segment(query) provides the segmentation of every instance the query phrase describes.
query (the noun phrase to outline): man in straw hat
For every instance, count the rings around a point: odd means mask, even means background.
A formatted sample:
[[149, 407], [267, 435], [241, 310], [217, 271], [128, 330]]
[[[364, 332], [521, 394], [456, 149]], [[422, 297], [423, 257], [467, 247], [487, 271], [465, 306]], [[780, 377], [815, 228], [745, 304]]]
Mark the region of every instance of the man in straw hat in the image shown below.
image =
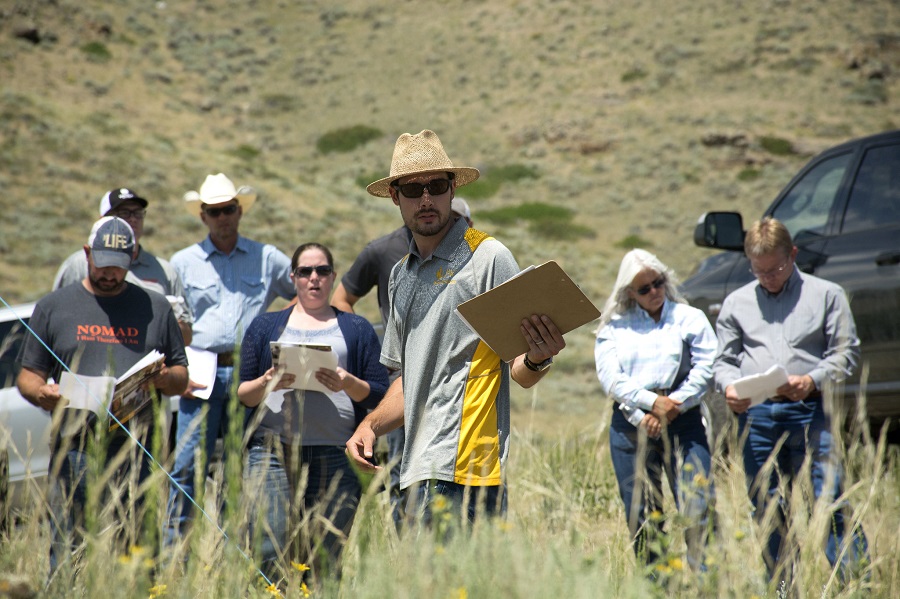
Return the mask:
[[[106, 215], [95, 223], [83, 252], [87, 267], [83, 281], [57, 289], [37, 302], [30, 324], [33, 334], [25, 339], [20, 356], [22, 367], [16, 383], [20, 392], [29, 402], [54, 414], [48, 496], [51, 531], [50, 565], [51, 575], [81, 543], [90, 483], [105, 487], [104, 478], [89, 473], [89, 459], [101, 446], [105, 449], [103, 469], [114, 469], [116, 482], [122, 481], [124, 489], [135, 488], [150, 475], [150, 458], [118, 427], [106, 437], [98, 425], [107, 426], [107, 419], [97, 417], [96, 398], [87, 395], [77, 382], [67, 391], [61, 391], [71, 374], [86, 377], [121, 376], [153, 350], [165, 355], [165, 367], [151, 380], [154, 387], [165, 394], [182, 393], [188, 382], [184, 342], [170, 303], [160, 294], [126, 280], [133, 258], [137, 238], [126, 220]], [[127, 544], [143, 544], [141, 520], [142, 492], [127, 498], [104, 496], [100, 503], [106, 508], [119, 502], [110, 512], [132, 516], [133, 522], [112, 522], [117, 533], [132, 535]], [[153, 409], [140, 411], [124, 425], [147, 447], [154, 427]], [[133, 399], [137, 406], [151, 400], [149, 388], [140, 388]], [[121, 459], [121, 452], [129, 452], [129, 458]], [[84, 403], [78, 405], [79, 393]]]
[[[170, 260], [184, 283], [188, 303], [194, 315], [192, 348], [215, 353], [217, 365], [215, 382], [208, 400], [194, 398], [190, 388], [179, 404], [176, 453], [172, 476], [187, 494], [194, 497], [195, 452], [201, 445], [201, 419], [206, 408], [206, 435], [200, 472], [205, 472], [219, 432], [227, 429], [226, 410], [233, 376], [234, 354], [243, 333], [257, 315], [266, 311], [277, 296], [292, 300], [296, 293], [290, 279], [291, 260], [274, 246], [247, 239], [238, 233], [241, 217], [256, 201], [256, 192], [248, 186], [237, 188], [225, 174], [208, 175], [199, 191], [188, 191], [184, 197], [186, 209], [201, 220], [210, 232], [205, 239], [176, 253]], [[170, 493], [168, 522], [165, 541], [170, 544], [183, 533], [191, 516], [191, 501], [174, 485]]]
[[509, 452], [509, 377], [525, 388], [535, 385], [546, 373], [552, 359], [566, 344], [555, 324], [543, 314], [522, 320], [521, 329], [530, 350], [507, 365], [452, 311], [461, 303], [508, 280], [520, 271], [514, 258], [502, 243], [482, 232], [468, 227], [466, 219], [451, 217], [451, 203], [457, 188], [478, 179], [478, 169], [453, 166], [435, 132], [424, 130], [418, 134], [402, 134], [396, 142], [389, 176], [370, 184], [366, 190], [374, 196], [391, 198], [412, 233], [409, 254], [394, 267], [390, 281], [390, 314], [380, 361], [387, 367], [400, 370], [401, 376], [393, 382], [381, 404], [362, 422], [346, 445], [350, 458], [365, 471], [378, 470], [371, 462], [375, 438], [405, 424], [406, 435], [400, 484], [406, 494], [407, 512], [430, 518], [430, 504], [437, 495], [442, 495], [472, 519], [480, 505], [492, 516], [506, 512], [502, 466]]

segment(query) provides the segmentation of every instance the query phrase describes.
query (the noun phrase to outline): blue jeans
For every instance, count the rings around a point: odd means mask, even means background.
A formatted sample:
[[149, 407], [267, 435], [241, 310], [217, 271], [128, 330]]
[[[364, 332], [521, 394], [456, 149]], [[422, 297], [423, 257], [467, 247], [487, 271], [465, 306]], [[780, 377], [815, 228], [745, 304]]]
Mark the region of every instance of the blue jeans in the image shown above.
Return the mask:
[[659, 439], [647, 438], [646, 445], [640, 444], [638, 429], [627, 421], [618, 408], [619, 404], [614, 402], [610, 431], [610, 452], [636, 555], [650, 563], [659, 558], [647, 545], [654, 534], [662, 534], [663, 504], [662, 475], [664, 471], [680, 513], [688, 519], [685, 535], [689, 564], [698, 569], [703, 569], [703, 555], [710, 530], [715, 494], [711, 474], [711, 457], [699, 408], [692, 409], [680, 415], [664, 429]]
[[[182, 488], [184, 493], [175, 485], [171, 485], [167, 509], [167, 519], [163, 541], [165, 546], [170, 546], [183, 536], [192, 517], [193, 511], [193, 504], [185, 494], [196, 499], [195, 477], [199, 466], [200, 480], [204, 481], [210, 458], [215, 448], [216, 439], [227, 426], [227, 412], [230, 388], [232, 384], [233, 367], [217, 367], [215, 382], [209, 400], [203, 400], [183, 397], [180, 399], [177, 425], [177, 439], [172, 477]], [[202, 419], [202, 412], [205, 407], [209, 407], [205, 419], [205, 443], [199, 465], [195, 455], [201, 444], [201, 437], [204, 426]]]
[[[507, 510], [507, 495], [505, 485], [491, 486], [469, 486], [441, 480], [429, 480], [416, 483], [404, 490], [404, 508], [408, 526], [420, 522], [426, 525], [431, 525], [435, 511], [447, 511], [461, 519], [464, 514], [469, 524], [473, 523], [481, 510], [488, 517], [505, 517]], [[438, 496], [448, 500], [448, 505], [439, 509]]]
[[[340, 555], [350, 531], [361, 494], [361, 485], [348, 460], [343, 447], [321, 446], [300, 447], [300, 468], [290, 467], [296, 457], [291, 455], [292, 447], [255, 438], [250, 444], [243, 476], [245, 501], [249, 517], [248, 531], [252, 544], [258, 544], [262, 571], [272, 580], [280, 578], [278, 568], [291, 553], [289, 549], [301, 523], [308, 523], [308, 535], [301, 530], [302, 550], [298, 560], [305, 563], [315, 562], [322, 575], [326, 571], [338, 572]], [[307, 473], [302, 506], [293, 505], [291, 499], [303, 483], [302, 472]], [[326, 519], [331, 525], [321, 524]]]
[[[841, 466], [835, 455], [830, 423], [820, 398], [806, 401], [777, 403], [770, 400], [751, 408], [738, 418], [740, 435], [747, 435], [743, 450], [743, 455], [749, 496], [758, 519], [762, 518], [770, 501], [778, 501], [777, 520], [769, 535], [764, 555], [769, 575], [773, 576], [778, 568], [790, 566], [797, 556], [797, 547], [785, 547], [784, 538], [788, 502], [779, 492], [779, 481], [786, 478], [788, 483], [797, 476], [808, 454], [811, 460], [810, 471], [812, 488], [815, 498], [833, 502], [841, 493], [843, 475]], [[827, 560], [834, 568], [840, 550], [848, 543], [846, 552], [841, 561], [840, 573], [843, 578], [853, 569], [869, 561], [867, 541], [861, 528], [855, 528], [847, 539], [844, 511], [848, 506], [843, 502], [833, 513], [825, 548]], [[784, 442], [776, 456], [775, 467], [766, 477], [762, 468], [783, 438]]]
[[[107, 507], [113, 499], [124, 508], [112, 510], [114, 514], [124, 513], [135, 520], [129, 523], [117, 522], [110, 523], [126, 530], [132, 529], [140, 536], [142, 528], [139, 518], [143, 517], [143, 495], [129, 496], [128, 489], [136, 489], [150, 476], [150, 461], [144, 452], [134, 448], [134, 444], [121, 432], [110, 440], [103, 466], [103, 470], [116, 459], [121, 451], [136, 451], [134, 455], [125, 459], [110, 479], [109, 486], [99, 497], [97, 505], [87, 506], [88, 484], [97, 484], [92, 480], [88, 480], [88, 450], [82, 447], [65, 447], [52, 453], [48, 495], [50, 513], [51, 539], [49, 562], [51, 576], [61, 564], [72, 556], [73, 552], [82, 542], [85, 529], [85, 508], [90, 507], [96, 509]], [[141, 538], [130, 538], [123, 542], [131, 545], [140, 544]], [[137, 432], [139, 440], [144, 443], [150, 436]], [[137, 479], [133, 485], [127, 480], [136, 474]], [[98, 512], [94, 518], [103, 518]], [[120, 530], [117, 538], [123, 537]]]

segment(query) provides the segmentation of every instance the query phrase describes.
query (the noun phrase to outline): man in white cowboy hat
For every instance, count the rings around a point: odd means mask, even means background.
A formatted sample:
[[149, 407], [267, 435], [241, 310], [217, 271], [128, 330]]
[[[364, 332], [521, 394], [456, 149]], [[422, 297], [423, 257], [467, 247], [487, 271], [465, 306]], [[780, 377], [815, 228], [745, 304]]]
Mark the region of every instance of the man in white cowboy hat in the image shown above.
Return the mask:
[[[69, 373], [84, 377], [121, 376], [154, 349], [165, 356], [165, 368], [152, 379], [153, 386], [162, 393], [177, 394], [185, 390], [188, 380], [184, 342], [169, 301], [162, 295], [127, 281], [126, 275], [133, 260], [136, 236], [126, 220], [106, 215], [95, 223], [82, 253], [88, 266], [83, 281], [55, 290], [37, 302], [30, 324], [33, 333], [24, 340], [20, 355], [22, 369], [17, 378], [18, 390], [29, 402], [54, 414], [48, 494], [51, 532], [50, 561], [51, 575], [81, 544], [85, 519], [86, 498], [103, 488], [129, 488], [125, 483], [133, 478], [140, 484], [148, 478], [151, 466], [149, 456], [137, 448], [133, 438], [148, 446], [154, 426], [153, 410], [143, 410], [123, 424], [132, 433], [128, 436], [120, 427], [107, 434], [106, 418], [98, 418], [94, 410], [77, 408], [63, 397], [59, 385]], [[110, 509], [111, 514], [124, 514], [131, 522], [107, 522], [118, 535], [126, 531], [146, 532], [141, 525], [143, 493], [138, 492], [125, 499], [104, 495], [99, 505], [116, 502], [122, 509]], [[104, 450], [102, 469], [112, 470], [115, 484], [105, 483], [106, 476], [89, 476], [89, 461], [101, 444]], [[134, 399], [140, 405], [151, 400], [149, 389], [141, 388]], [[131, 536], [130, 545], [140, 541], [139, 537]], [[97, 488], [87, 489], [93, 483]]]
[[390, 312], [380, 361], [386, 366], [400, 370], [401, 376], [394, 382], [380, 405], [362, 422], [346, 445], [349, 457], [362, 469], [371, 471], [379, 468], [370, 463], [376, 438], [404, 424], [406, 432], [400, 484], [406, 494], [408, 515], [412, 509], [430, 519], [429, 505], [436, 495], [443, 495], [473, 519], [480, 504], [492, 515], [505, 513], [503, 466], [509, 452], [509, 378], [526, 388], [536, 384], [546, 373], [553, 358], [566, 344], [556, 325], [546, 315], [533, 315], [521, 322], [521, 330], [530, 350], [507, 364], [452, 312], [461, 303], [508, 280], [520, 271], [514, 258], [502, 243], [451, 215], [451, 203], [457, 188], [478, 179], [478, 169], [453, 166], [435, 132], [424, 130], [418, 134], [403, 134], [397, 139], [389, 176], [367, 186], [369, 194], [393, 199], [412, 234], [408, 255], [394, 267], [390, 281]]
[[[122, 187], [109, 190], [101, 198], [99, 209], [100, 216], [115, 216], [124, 220], [131, 226], [136, 241], [135, 254], [126, 277], [126, 281], [165, 295], [171, 304], [187, 345], [191, 343], [192, 314], [187, 305], [181, 279], [169, 262], [150, 253], [140, 243], [143, 232], [144, 219], [147, 211], [148, 201], [130, 189]], [[52, 289], [55, 290], [70, 284], [81, 282], [87, 274], [88, 266], [83, 250], [79, 249], [68, 257], [62, 264], [56, 274]]]
[[[204, 472], [220, 431], [226, 429], [226, 411], [233, 375], [234, 355], [243, 333], [257, 315], [267, 310], [276, 297], [292, 299], [296, 293], [290, 279], [291, 261], [285, 254], [272, 245], [260, 243], [241, 236], [238, 231], [241, 217], [256, 201], [256, 192], [248, 186], [237, 188], [225, 174], [208, 175], [198, 191], [188, 191], [184, 197], [186, 209], [201, 220], [210, 233], [204, 240], [177, 252], [170, 261], [183, 280], [188, 303], [194, 315], [192, 348], [217, 354], [217, 365], [215, 382], [208, 401], [193, 397], [191, 388], [179, 403], [176, 454], [172, 475], [187, 495], [194, 496], [195, 467]], [[165, 542], [170, 544], [183, 533], [192, 513], [192, 502], [174, 485], [169, 500], [169, 514]], [[206, 437], [201, 446], [201, 419], [204, 407], [208, 408], [205, 425]], [[195, 450], [203, 449], [203, 463], [195, 465]]]

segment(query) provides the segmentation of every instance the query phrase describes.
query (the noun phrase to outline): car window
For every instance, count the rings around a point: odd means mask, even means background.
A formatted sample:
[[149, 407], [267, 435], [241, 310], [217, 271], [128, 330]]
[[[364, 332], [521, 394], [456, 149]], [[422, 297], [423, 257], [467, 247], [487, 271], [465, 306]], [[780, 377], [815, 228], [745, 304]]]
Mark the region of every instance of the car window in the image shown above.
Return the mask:
[[867, 149], [852, 189], [842, 228], [842, 233], [852, 233], [900, 223], [900, 144]]
[[774, 209], [772, 215], [783, 223], [795, 239], [801, 232], [818, 235], [824, 234], [830, 212], [852, 156], [852, 153], [845, 153], [828, 159], [816, 165], [803, 176], [788, 192]]

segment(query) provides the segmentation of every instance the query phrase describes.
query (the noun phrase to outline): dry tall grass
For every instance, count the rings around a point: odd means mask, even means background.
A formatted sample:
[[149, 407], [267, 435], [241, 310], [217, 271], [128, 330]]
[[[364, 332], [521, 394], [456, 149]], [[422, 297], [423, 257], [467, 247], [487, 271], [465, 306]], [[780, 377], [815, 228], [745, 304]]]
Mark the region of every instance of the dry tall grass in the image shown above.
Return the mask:
[[[289, 597], [468, 597], [639, 597], [652, 596], [697, 597], [891, 597], [900, 580], [900, 456], [896, 449], [854, 427], [841, 451], [847, 477], [845, 495], [852, 507], [852, 522], [863, 525], [871, 546], [872, 563], [865, 569], [866, 578], [841, 582], [825, 560], [822, 548], [832, 506], [827, 501], [811, 502], [808, 485], [796, 481], [791, 489], [793, 499], [789, 535], [799, 543], [801, 560], [791, 589], [768, 583], [760, 554], [765, 528], [752, 520], [734, 435], [726, 435], [715, 460], [718, 526], [706, 558], [707, 572], [700, 576], [686, 567], [680, 519], [671, 517], [663, 544], [665, 561], [650, 569], [661, 582], [650, 582], [646, 569], [635, 564], [608, 453], [609, 403], [599, 399], [595, 418], [568, 434], [546, 436], [535, 428], [516, 429], [509, 468], [510, 508], [507, 521], [480, 521], [473, 528], [447, 536], [428, 529], [396, 534], [385, 496], [374, 483], [366, 493], [346, 548], [343, 577], [318, 577], [315, 571], [302, 575], [298, 563], [285, 563], [285, 578], [275, 581], [278, 591]], [[252, 544], [248, 547], [240, 534], [248, 516], [242, 508], [239, 471], [224, 467], [229, 508], [218, 514], [214, 502], [207, 498], [212, 520], [198, 518], [189, 542], [161, 559], [153, 546], [123, 544], [113, 540], [121, 533], [132, 539], [153, 539], [164, 515], [164, 473], [156, 472], [147, 487], [147, 514], [121, 522], [114, 504], [96, 504], [84, 545], [80, 550], [80, 571], [63, 567], [40, 596], [217, 597], [271, 597], [273, 593], [254, 566]], [[0, 539], [0, 578], [25, 581], [33, 589], [42, 589], [46, 579], [48, 539], [45, 498], [33, 486], [12, 530]], [[302, 537], [311, 523], [321, 520], [321, 513], [305, 515], [297, 532]], [[138, 522], [151, 523], [143, 532]], [[101, 484], [107, 475], [96, 472]]]

